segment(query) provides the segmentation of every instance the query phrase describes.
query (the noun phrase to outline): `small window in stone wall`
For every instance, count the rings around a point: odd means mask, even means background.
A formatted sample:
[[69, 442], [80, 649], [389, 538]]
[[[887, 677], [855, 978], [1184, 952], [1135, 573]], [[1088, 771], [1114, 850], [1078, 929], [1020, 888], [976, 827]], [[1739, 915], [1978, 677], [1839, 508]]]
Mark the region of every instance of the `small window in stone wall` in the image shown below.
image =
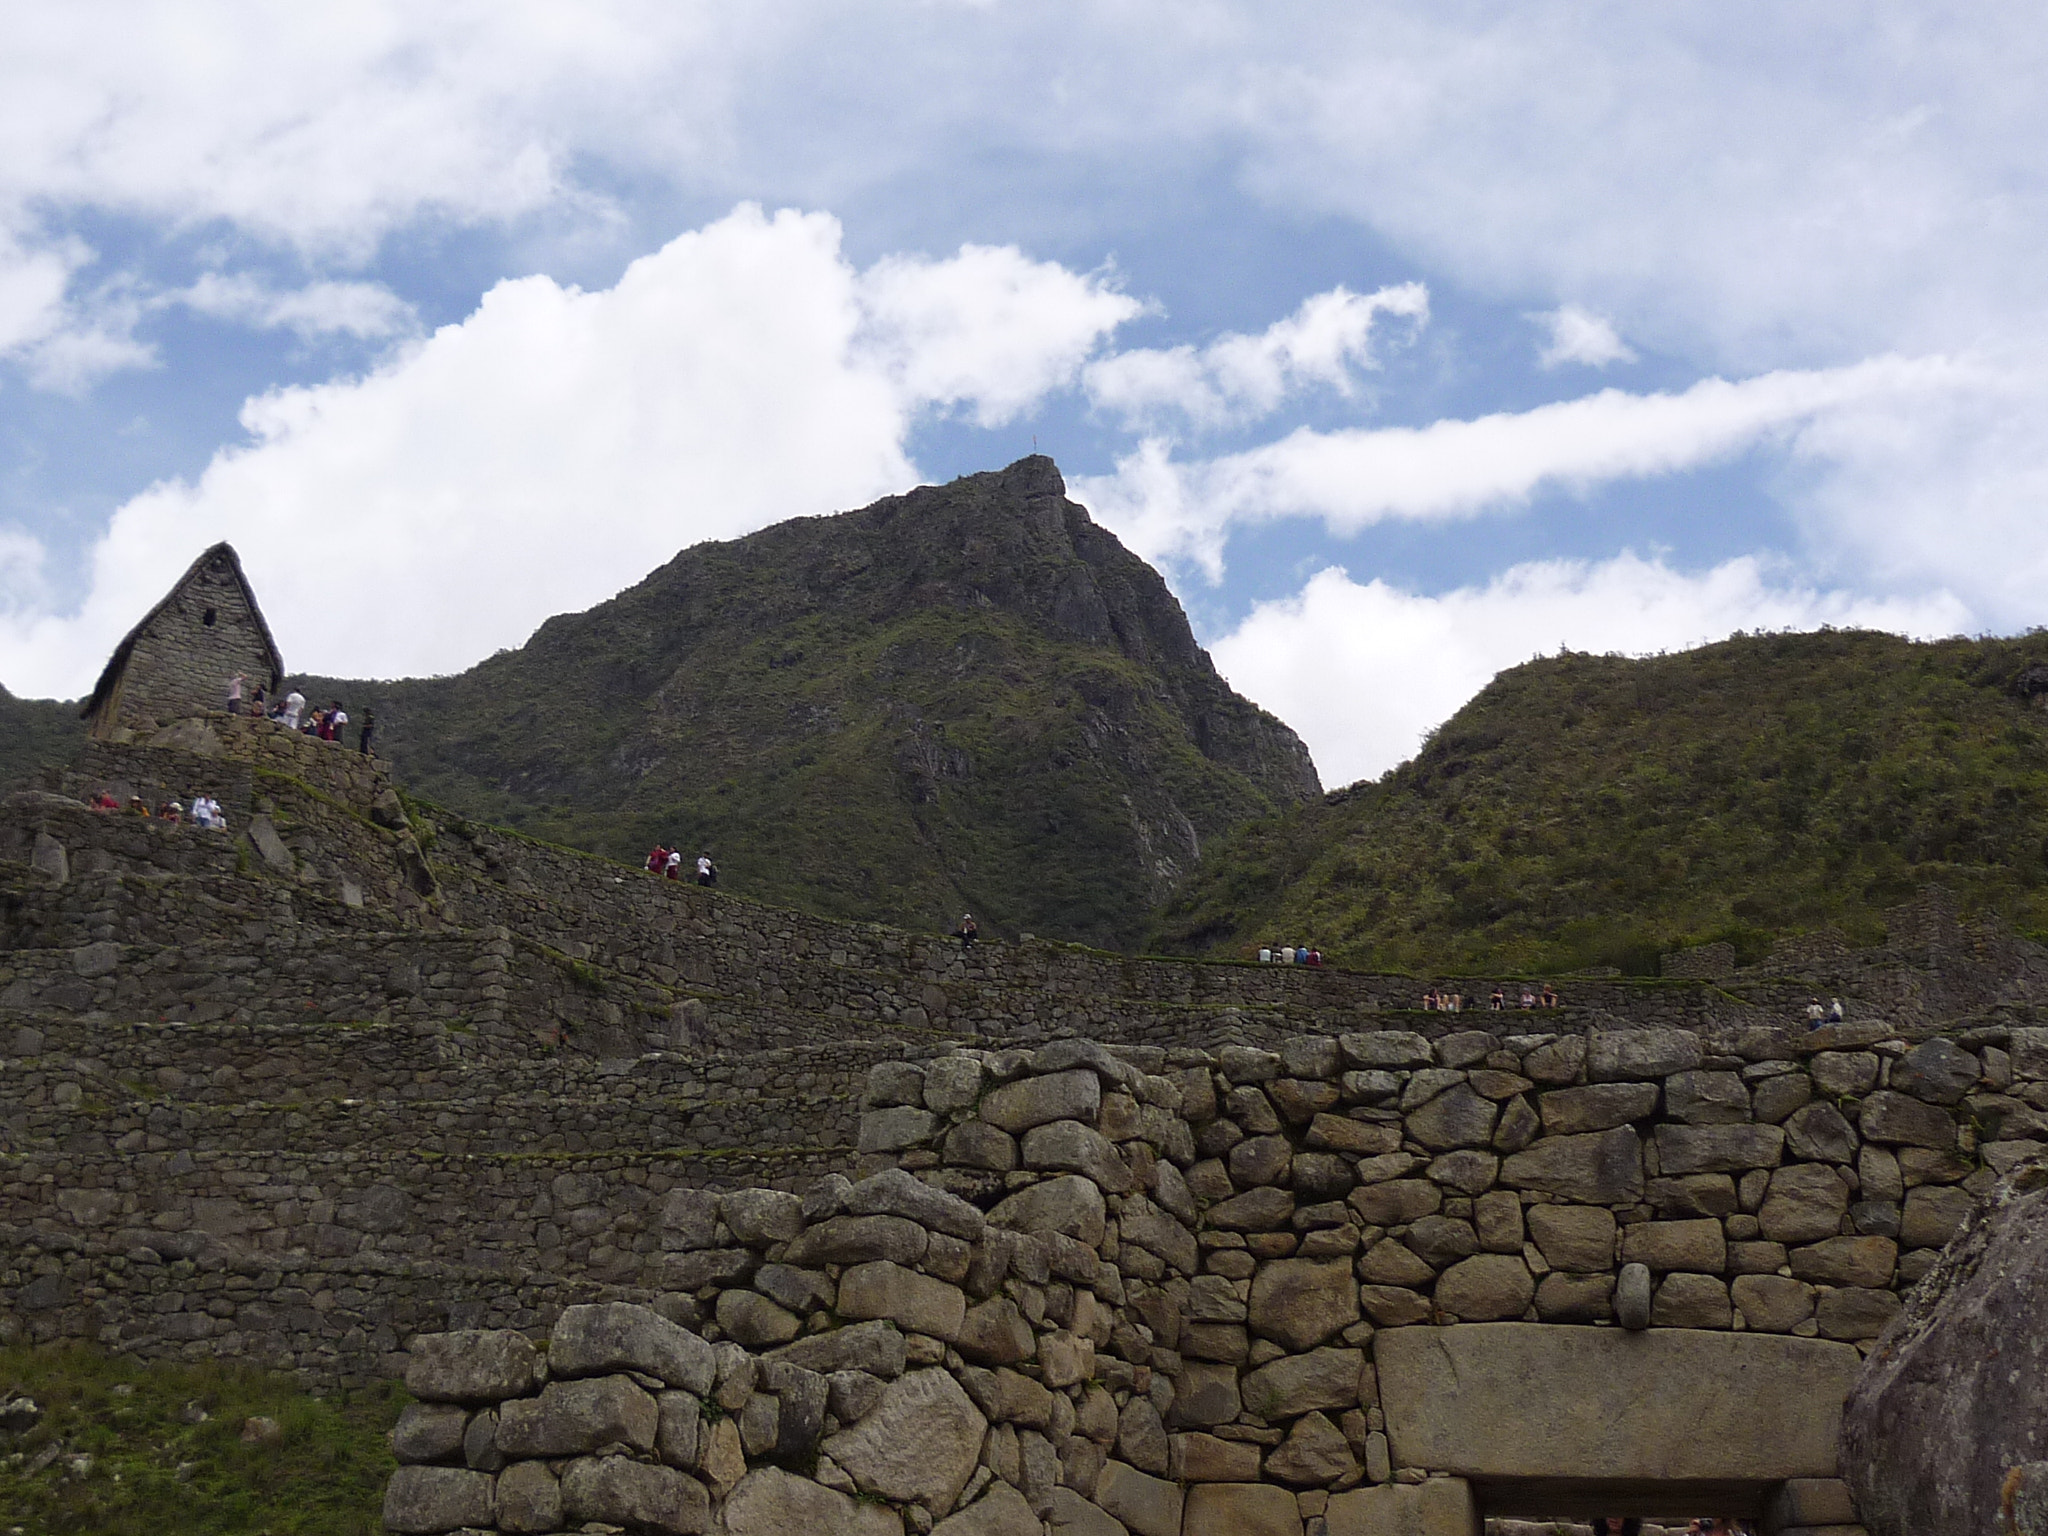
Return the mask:
[[209, 607], [204, 612], [201, 623], [206, 627], [214, 627], [217, 615], [214, 608]]

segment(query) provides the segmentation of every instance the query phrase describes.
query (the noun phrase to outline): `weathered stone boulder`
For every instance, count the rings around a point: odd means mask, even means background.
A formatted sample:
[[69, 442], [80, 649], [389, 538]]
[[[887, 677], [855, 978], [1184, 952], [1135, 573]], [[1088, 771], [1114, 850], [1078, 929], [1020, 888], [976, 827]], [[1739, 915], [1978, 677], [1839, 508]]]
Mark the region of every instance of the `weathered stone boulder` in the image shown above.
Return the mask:
[[501, 1408], [495, 1448], [507, 1457], [566, 1456], [588, 1453], [613, 1442], [650, 1450], [655, 1444], [660, 1415], [655, 1399], [624, 1375], [606, 1377], [549, 1383], [537, 1398], [515, 1400]]
[[2048, 1456], [2048, 1332], [2039, 1325], [2048, 1304], [2048, 1163], [2024, 1163], [1998, 1183], [1914, 1291], [1871, 1355], [1849, 1399], [1843, 1426], [1844, 1471], [1872, 1536], [1899, 1536], [1933, 1530], [1998, 1531], [2001, 1491], [2011, 1468]]

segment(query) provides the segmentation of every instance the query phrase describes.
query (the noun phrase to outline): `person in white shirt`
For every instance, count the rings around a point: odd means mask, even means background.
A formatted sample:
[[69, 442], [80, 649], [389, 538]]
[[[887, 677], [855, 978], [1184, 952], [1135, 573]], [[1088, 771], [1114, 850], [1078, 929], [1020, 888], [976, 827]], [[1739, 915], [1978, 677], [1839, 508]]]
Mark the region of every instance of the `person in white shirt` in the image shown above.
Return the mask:
[[715, 867], [708, 853], [701, 853], [696, 862], [696, 877], [698, 886], [710, 886], [716, 883]]
[[287, 729], [296, 731], [299, 727], [301, 715], [306, 703], [304, 696], [294, 688], [285, 698], [282, 722]]

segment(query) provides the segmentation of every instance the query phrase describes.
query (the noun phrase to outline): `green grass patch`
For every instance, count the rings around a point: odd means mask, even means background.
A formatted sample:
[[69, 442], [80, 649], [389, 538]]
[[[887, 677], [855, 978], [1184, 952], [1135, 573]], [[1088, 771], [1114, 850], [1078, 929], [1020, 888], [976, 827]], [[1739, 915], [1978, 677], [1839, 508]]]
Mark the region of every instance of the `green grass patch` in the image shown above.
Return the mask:
[[[385, 1437], [407, 1399], [395, 1383], [317, 1398], [281, 1375], [221, 1365], [145, 1365], [82, 1345], [0, 1348], [0, 1389], [33, 1397], [45, 1412], [35, 1428], [17, 1436], [0, 1435], [0, 1532], [17, 1528], [27, 1536], [378, 1536], [383, 1488], [395, 1465]], [[253, 1416], [274, 1419], [281, 1433], [270, 1443], [243, 1443], [243, 1425]], [[208, 1415], [202, 1423], [186, 1423], [186, 1406], [196, 1402]]]

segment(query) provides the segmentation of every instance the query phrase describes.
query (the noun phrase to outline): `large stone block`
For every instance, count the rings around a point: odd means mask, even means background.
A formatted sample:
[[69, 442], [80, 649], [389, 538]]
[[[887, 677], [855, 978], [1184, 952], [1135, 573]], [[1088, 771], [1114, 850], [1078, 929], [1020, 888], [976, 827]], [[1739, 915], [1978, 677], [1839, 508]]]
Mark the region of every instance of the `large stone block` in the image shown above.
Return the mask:
[[906, 1365], [906, 1342], [901, 1332], [891, 1323], [877, 1321], [836, 1329], [799, 1340], [773, 1352], [770, 1358], [822, 1374], [856, 1369], [885, 1379], [900, 1376]]
[[906, 1331], [927, 1334], [952, 1342], [958, 1340], [966, 1310], [966, 1296], [959, 1287], [885, 1261], [849, 1267], [841, 1277], [836, 1311], [846, 1320], [890, 1320]]
[[1356, 1349], [1326, 1348], [1277, 1359], [1245, 1375], [1239, 1388], [1245, 1409], [1265, 1421], [1284, 1420], [1312, 1410], [1349, 1408], [1358, 1405], [1364, 1352]]
[[1557, 1090], [1541, 1094], [1538, 1105], [1545, 1133], [1554, 1136], [1583, 1134], [1606, 1130], [1649, 1117], [1655, 1110], [1660, 1090], [1653, 1083], [1604, 1083]]
[[659, 1426], [659, 1410], [655, 1399], [625, 1375], [548, 1383], [538, 1398], [514, 1400], [500, 1410], [495, 1447], [507, 1457], [555, 1457], [585, 1454], [613, 1442], [652, 1450]]
[[1107, 1192], [1120, 1195], [1132, 1187], [1131, 1173], [1113, 1144], [1098, 1131], [1075, 1120], [1057, 1120], [1033, 1127], [1023, 1137], [1022, 1158], [1025, 1168], [1069, 1172], [1087, 1176]]
[[729, 1536], [903, 1536], [900, 1518], [886, 1507], [862, 1502], [781, 1469], [766, 1467], [749, 1472], [730, 1493], [723, 1510], [724, 1527]]
[[548, 1357], [550, 1375], [557, 1378], [604, 1374], [633, 1369], [656, 1377], [671, 1386], [701, 1394], [709, 1391], [717, 1369], [710, 1344], [645, 1306], [625, 1302], [565, 1307], [551, 1334]]
[[536, 1536], [561, 1529], [563, 1514], [558, 1479], [544, 1461], [515, 1462], [497, 1476], [496, 1517], [499, 1530], [518, 1536]]
[[[994, 1482], [982, 1497], [967, 1508], [941, 1521], [934, 1527], [932, 1536], [1042, 1536], [1043, 1527], [1031, 1504], [1017, 1489], [1002, 1481]], [[1051, 1500], [1051, 1489], [1046, 1490], [1046, 1499]]]
[[1504, 1159], [1499, 1179], [1506, 1187], [1545, 1192], [1576, 1203], [1612, 1206], [1637, 1203], [1645, 1193], [1641, 1145], [1636, 1133], [1625, 1126], [1599, 1133], [1541, 1138], [1525, 1150]]
[[951, 1509], [977, 1463], [987, 1422], [949, 1372], [939, 1369], [912, 1371], [891, 1384], [876, 1407], [854, 1428], [827, 1439], [824, 1451], [853, 1477], [861, 1489], [895, 1501], [920, 1503], [935, 1513]]
[[1520, 1255], [1481, 1254], [1464, 1259], [1446, 1270], [1439, 1279], [1433, 1295], [1437, 1308], [1449, 1317], [1465, 1321], [1494, 1321], [1521, 1317], [1533, 1298], [1537, 1283]]
[[1249, 1302], [1249, 1321], [1252, 1331], [1297, 1352], [1312, 1349], [1359, 1319], [1359, 1297], [1348, 1260], [1287, 1259], [1265, 1263], [1253, 1278]]
[[398, 1468], [387, 1485], [381, 1515], [387, 1530], [405, 1536], [425, 1536], [466, 1527], [482, 1527], [494, 1524], [496, 1504], [495, 1480], [487, 1474], [451, 1467], [405, 1466]]
[[1181, 1536], [1184, 1502], [1183, 1491], [1172, 1482], [1143, 1473], [1121, 1462], [1111, 1461], [1104, 1466], [1095, 1489], [1094, 1502], [1138, 1536]]
[[1891, 1283], [1897, 1255], [1897, 1244], [1887, 1237], [1835, 1237], [1791, 1251], [1788, 1263], [1794, 1277], [1806, 1281], [1837, 1286], [1884, 1287]]
[[895, 1215], [838, 1215], [808, 1227], [787, 1249], [782, 1258], [791, 1265], [813, 1267], [827, 1263], [852, 1264], [881, 1260], [912, 1265], [923, 1259], [930, 1240], [924, 1227], [916, 1221]]
[[1953, 1186], [1923, 1185], [1906, 1193], [1898, 1238], [1903, 1247], [1942, 1247], [1960, 1231], [1977, 1201], [1968, 1190]]
[[1093, 1069], [1081, 1068], [1020, 1079], [992, 1090], [980, 1102], [980, 1119], [1014, 1135], [1052, 1121], [1067, 1119], [1093, 1123], [1101, 1106], [1101, 1080]]
[[560, 1487], [564, 1514], [569, 1521], [599, 1522], [667, 1536], [695, 1536], [709, 1528], [709, 1493], [696, 1478], [671, 1468], [618, 1457], [586, 1458], [571, 1461], [562, 1474]]
[[1479, 1536], [1480, 1522], [1470, 1485], [1462, 1478], [1437, 1478], [1418, 1485], [1387, 1484], [1337, 1495], [1330, 1500], [1326, 1513], [1327, 1536]]
[[[1106, 1227], [1106, 1208], [1102, 1191], [1092, 1179], [1074, 1175], [1065, 1175], [1023, 1188], [1000, 1202], [989, 1214], [988, 1220], [996, 1226], [1029, 1233], [1052, 1232], [1071, 1237], [1094, 1248], [1102, 1243]], [[1081, 1073], [1094, 1083], [1093, 1072]]]
[[512, 1330], [475, 1330], [416, 1335], [413, 1340], [405, 1374], [406, 1387], [414, 1397], [427, 1401], [495, 1402], [531, 1393], [537, 1381], [541, 1362], [539, 1351], [521, 1334]]
[[1491, 1140], [1499, 1110], [1498, 1105], [1475, 1092], [1468, 1084], [1460, 1082], [1435, 1097], [1408, 1115], [1405, 1123], [1408, 1134], [1415, 1141], [1433, 1151], [1445, 1151], [1455, 1148], [1484, 1146]]
[[470, 1414], [466, 1408], [453, 1403], [413, 1403], [405, 1408], [391, 1434], [392, 1449], [398, 1460], [404, 1463], [430, 1463], [453, 1459], [460, 1454]]
[[1950, 1112], [1942, 1107], [1887, 1090], [1873, 1093], [1863, 1101], [1859, 1116], [1860, 1131], [1866, 1140], [1883, 1144], [1917, 1146], [1943, 1151], [1953, 1148], [1956, 1140], [1956, 1125]]
[[1295, 1496], [1285, 1488], [1263, 1484], [1199, 1483], [1188, 1489], [1185, 1517], [1180, 1536], [1302, 1536], [1303, 1526]]
[[1853, 1346], [1776, 1335], [1661, 1329], [1642, 1332], [1512, 1322], [1385, 1330], [1374, 1341], [1381, 1400], [1397, 1464], [1423, 1466], [1477, 1478], [1578, 1478], [1775, 1481], [1790, 1477], [1834, 1475], [1841, 1400], [1859, 1368]]
[[1661, 1174], [1672, 1176], [1700, 1173], [1737, 1172], [1777, 1166], [1782, 1158], [1785, 1133], [1780, 1127], [1764, 1125], [1667, 1126], [1657, 1126], [1655, 1136]]
[[1611, 1031], [1594, 1031], [1588, 1038], [1587, 1073], [1593, 1083], [1660, 1078], [1699, 1067], [1705, 1054], [1698, 1036], [1689, 1031], [1671, 1028], [1651, 1027]]
[[1815, 1241], [1838, 1234], [1843, 1216], [1847, 1213], [1851, 1193], [1845, 1180], [1833, 1168], [1815, 1162], [1779, 1168], [1772, 1174], [1766, 1197], [1758, 1213], [1759, 1229], [1766, 1240], [1790, 1244]]
[[1605, 1271], [1615, 1264], [1617, 1222], [1611, 1210], [1596, 1206], [1536, 1205], [1527, 1209], [1527, 1221], [1531, 1237], [1546, 1262], [1554, 1269], [1582, 1273]]
[[1688, 1220], [1643, 1222], [1631, 1225], [1622, 1230], [1622, 1258], [1624, 1263], [1639, 1262], [1660, 1273], [1677, 1270], [1719, 1274], [1726, 1266], [1726, 1244], [1721, 1222], [1708, 1218]]

